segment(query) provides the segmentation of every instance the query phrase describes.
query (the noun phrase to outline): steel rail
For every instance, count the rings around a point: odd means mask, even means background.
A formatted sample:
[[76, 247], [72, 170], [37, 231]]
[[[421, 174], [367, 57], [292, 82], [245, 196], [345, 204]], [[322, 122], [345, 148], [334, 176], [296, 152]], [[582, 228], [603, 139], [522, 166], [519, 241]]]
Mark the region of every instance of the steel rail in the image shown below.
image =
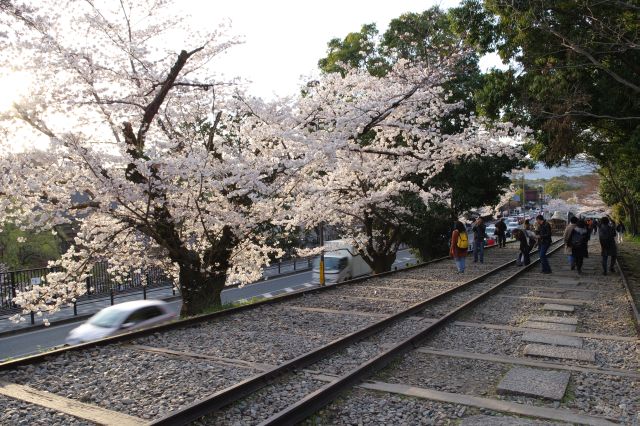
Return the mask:
[[[539, 263], [539, 258], [529, 265], [521, 269], [484, 292], [452, 310], [420, 331], [379, 355], [308, 395], [289, 407], [275, 414], [260, 424], [260, 426], [285, 425], [291, 425], [299, 423], [330, 403], [344, 390], [357, 384], [370, 375], [385, 367], [396, 358], [419, 346], [423, 340], [446, 324], [456, 315], [472, 307]], [[562, 248], [564, 244], [560, 244], [548, 254], [552, 254]]]
[[[48, 351], [0, 363], [0, 371], [6, 371], [19, 366], [28, 365], [43, 361], [50, 357], [69, 352], [79, 351], [91, 348], [105, 346], [116, 343], [123, 342], [150, 335], [159, 332], [164, 332], [178, 329], [208, 321], [229, 316], [258, 307], [279, 303], [283, 301], [300, 297], [308, 293], [327, 291], [349, 285], [377, 278], [385, 277], [405, 271], [421, 268], [451, 259], [447, 256], [416, 264], [405, 268], [357, 278], [326, 286], [306, 288], [293, 292], [280, 295], [253, 303], [232, 308], [179, 320], [145, 329], [128, 332], [76, 345], [62, 347]], [[493, 248], [497, 245], [492, 245], [485, 248]]]
[[269, 384], [275, 379], [291, 371], [304, 368], [342, 349], [347, 346], [372, 335], [384, 329], [389, 325], [423, 310], [431, 304], [439, 300], [469, 287], [514, 264], [517, 260], [511, 260], [484, 274], [418, 303], [402, 311], [333, 341], [319, 348], [315, 349], [255, 376], [251, 377], [173, 412], [163, 417], [152, 420], [149, 424], [157, 426], [186, 424], [250, 395]]
[[626, 294], [626, 298], [627, 297], [631, 306], [632, 314], [635, 327], [636, 333], [640, 334], [640, 314], [638, 310], [637, 305], [630, 286], [625, 273], [618, 259], [617, 258], [616, 263], [621, 275]]

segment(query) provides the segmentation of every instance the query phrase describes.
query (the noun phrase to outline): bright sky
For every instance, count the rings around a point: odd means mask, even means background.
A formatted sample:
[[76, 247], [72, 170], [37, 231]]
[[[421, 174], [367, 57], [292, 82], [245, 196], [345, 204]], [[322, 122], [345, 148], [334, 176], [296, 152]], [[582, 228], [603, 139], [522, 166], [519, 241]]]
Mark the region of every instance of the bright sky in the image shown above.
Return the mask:
[[326, 0], [312, 3], [300, 0], [273, 0], [269, 1], [247, 0], [221, 1], [193, 0], [183, 0], [177, 3], [203, 22], [217, 23], [224, 18], [231, 19], [233, 34], [243, 35], [246, 41], [244, 45], [233, 47], [220, 63], [222, 72], [228, 77], [240, 76], [253, 82], [249, 87], [250, 93], [268, 99], [273, 98], [274, 94], [281, 96], [296, 94], [302, 77], [317, 74], [317, 61], [326, 55], [327, 44], [333, 37], [342, 39], [350, 32], [358, 32], [362, 25], [374, 22], [381, 34], [387, 28], [389, 21], [407, 12], [421, 12], [435, 5], [445, 9], [459, 4], [456, 0]]
[[[327, 43], [333, 38], [343, 39], [348, 33], [358, 31], [363, 24], [375, 23], [380, 33], [384, 32], [391, 20], [407, 12], [421, 12], [437, 5], [444, 9], [459, 5], [459, 0], [326, 0], [314, 8], [307, 2], [299, 0], [236, 0], [232, 1], [190, 0], [177, 0], [174, 7], [184, 10], [185, 14], [193, 16], [195, 26], [215, 29], [221, 21], [231, 22], [232, 33], [243, 37], [246, 43], [230, 48], [226, 54], [218, 59], [218, 74], [227, 78], [240, 77], [251, 82], [248, 87], [249, 93], [266, 99], [297, 94], [302, 83], [318, 73], [317, 61], [326, 55]], [[30, 82], [27, 75], [0, 75], [0, 90], [3, 94], [0, 104], [0, 111], [6, 110], [14, 101], [28, 95]], [[481, 58], [481, 69], [500, 65], [496, 56]]]

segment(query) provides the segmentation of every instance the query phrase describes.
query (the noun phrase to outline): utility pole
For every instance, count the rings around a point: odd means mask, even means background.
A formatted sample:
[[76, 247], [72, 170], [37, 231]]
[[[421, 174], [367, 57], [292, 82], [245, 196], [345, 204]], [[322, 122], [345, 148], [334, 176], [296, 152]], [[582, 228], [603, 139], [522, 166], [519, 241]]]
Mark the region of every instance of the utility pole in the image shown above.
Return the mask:
[[522, 204], [521, 202], [522, 208], [522, 214], [524, 214], [526, 201], [525, 182], [525, 174], [523, 170], [522, 179], [522, 192], [523, 190], [522, 197]]
[[[324, 248], [323, 248], [320, 255], [319, 276], [320, 286], [325, 286], [325, 265], [324, 252]], [[319, 241], [320, 247], [324, 245], [323, 225], [321, 222], [318, 226], [319, 232]]]
[[544, 217], [544, 212], [543, 205], [544, 199], [543, 186], [539, 186], [540, 205], [540, 211], [541, 209], [540, 215], [541, 213]]

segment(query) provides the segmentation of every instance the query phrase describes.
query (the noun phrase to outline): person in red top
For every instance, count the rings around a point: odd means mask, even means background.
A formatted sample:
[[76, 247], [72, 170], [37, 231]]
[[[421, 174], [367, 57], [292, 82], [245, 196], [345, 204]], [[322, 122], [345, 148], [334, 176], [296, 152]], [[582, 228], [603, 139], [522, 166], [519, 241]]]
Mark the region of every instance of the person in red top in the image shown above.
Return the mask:
[[455, 224], [451, 239], [450, 255], [454, 258], [455, 263], [459, 273], [464, 273], [465, 267], [465, 261], [468, 251], [468, 238], [464, 224], [458, 220]]

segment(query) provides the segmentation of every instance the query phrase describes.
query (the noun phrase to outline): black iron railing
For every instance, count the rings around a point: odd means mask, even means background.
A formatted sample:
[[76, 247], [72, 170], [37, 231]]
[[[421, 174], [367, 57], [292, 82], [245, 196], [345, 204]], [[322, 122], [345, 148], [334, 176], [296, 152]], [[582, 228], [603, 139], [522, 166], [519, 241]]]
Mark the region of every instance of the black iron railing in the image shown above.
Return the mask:
[[[95, 264], [90, 277], [86, 279], [87, 293], [80, 299], [88, 299], [96, 297], [106, 297], [113, 294], [150, 288], [173, 286], [173, 282], [160, 268], [151, 268], [137, 272], [133, 269], [122, 279], [115, 280], [108, 272], [108, 266], [106, 262]], [[18, 310], [12, 300], [18, 292], [28, 291], [35, 286], [46, 284], [46, 274], [60, 270], [56, 268], [39, 268], [35, 269], [0, 272], [0, 312]], [[146, 286], [142, 285], [146, 282]]]

